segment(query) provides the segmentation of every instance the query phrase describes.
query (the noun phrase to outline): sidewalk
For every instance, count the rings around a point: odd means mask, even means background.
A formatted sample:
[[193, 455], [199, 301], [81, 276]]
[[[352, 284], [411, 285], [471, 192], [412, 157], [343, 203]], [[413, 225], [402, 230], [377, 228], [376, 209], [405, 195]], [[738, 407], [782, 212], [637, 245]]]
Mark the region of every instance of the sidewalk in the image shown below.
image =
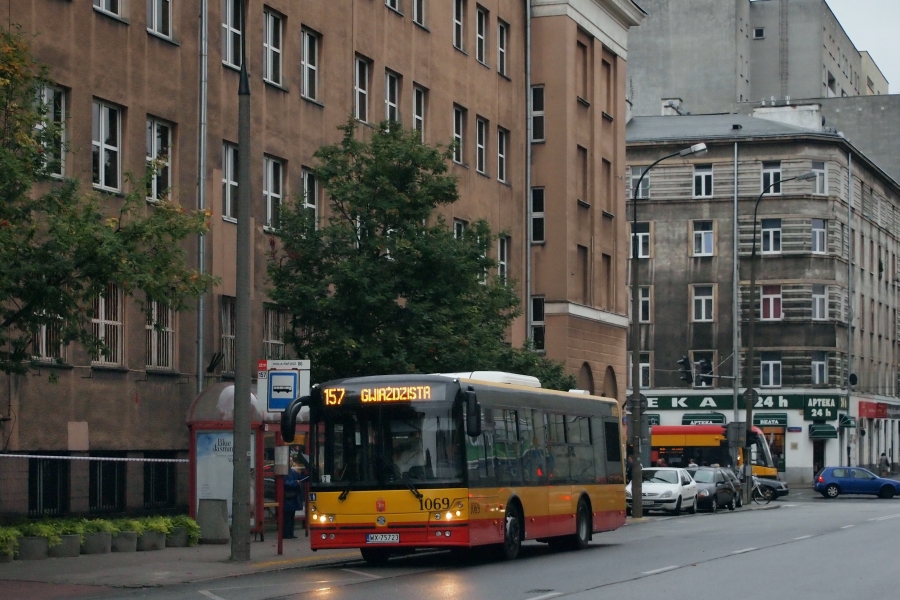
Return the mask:
[[298, 538], [284, 541], [283, 554], [277, 556], [277, 541], [272, 536], [264, 542], [251, 542], [251, 562], [243, 563], [229, 561], [231, 545], [202, 545], [186, 548], [169, 548], [159, 551], [86, 555], [70, 558], [51, 558], [35, 561], [16, 561], [0, 564], [0, 588], [4, 581], [20, 581], [129, 588], [156, 587], [307, 566], [360, 559], [359, 550], [328, 550], [313, 552], [309, 547], [309, 539], [303, 536], [302, 529]]

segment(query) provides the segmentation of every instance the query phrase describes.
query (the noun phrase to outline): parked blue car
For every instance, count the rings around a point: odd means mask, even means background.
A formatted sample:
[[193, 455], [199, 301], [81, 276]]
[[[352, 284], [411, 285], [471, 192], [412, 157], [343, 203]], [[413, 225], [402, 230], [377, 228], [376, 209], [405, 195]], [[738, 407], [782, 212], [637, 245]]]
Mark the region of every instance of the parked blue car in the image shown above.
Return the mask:
[[876, 495], [882, 498], [891, 498], [896, 494], [900, 494], [900, 481], [879, 477], [866, 469], [855, 467], [825, 467], [817, 476], [814, 481], [813, 488], [827, 499], [835, 498], [842, 494], [867, 494]]

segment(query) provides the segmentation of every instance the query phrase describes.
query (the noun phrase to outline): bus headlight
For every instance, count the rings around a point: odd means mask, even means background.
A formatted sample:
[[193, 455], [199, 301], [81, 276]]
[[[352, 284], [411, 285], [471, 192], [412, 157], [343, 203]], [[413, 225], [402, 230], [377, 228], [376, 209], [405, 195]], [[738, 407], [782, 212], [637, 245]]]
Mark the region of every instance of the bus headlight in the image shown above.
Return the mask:
[[452, 519], [452, 513], [448, 511], [445, 516], [446, 519], [448, 520]]

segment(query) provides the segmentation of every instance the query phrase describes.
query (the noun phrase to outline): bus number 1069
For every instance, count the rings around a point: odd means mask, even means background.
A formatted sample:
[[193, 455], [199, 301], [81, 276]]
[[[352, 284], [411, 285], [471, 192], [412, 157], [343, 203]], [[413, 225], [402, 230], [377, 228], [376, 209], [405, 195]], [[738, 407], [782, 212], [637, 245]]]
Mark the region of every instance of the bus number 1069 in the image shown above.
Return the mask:
[[450, 498], [419, 498], [420, 510], [446, 510], [450, 508], [451, 502]]

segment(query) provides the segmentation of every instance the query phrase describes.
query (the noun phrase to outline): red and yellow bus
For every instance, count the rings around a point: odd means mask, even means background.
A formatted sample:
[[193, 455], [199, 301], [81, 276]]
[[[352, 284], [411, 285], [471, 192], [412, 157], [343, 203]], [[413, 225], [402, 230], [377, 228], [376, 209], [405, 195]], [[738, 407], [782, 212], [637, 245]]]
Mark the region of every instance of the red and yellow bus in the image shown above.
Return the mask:
[[301, 406], [310, 406], [311, 476], [307, 509], [312, 549], [359, 548], [365, 560], [377, 563], [417, 548], [467, 548], [492, 545], [506, 559], [516, 558], [522, 541], [531, 539], [578, 548], [586, 547], [593, 533], [613, 530], [625, 524], [624, 471], [619, 407], [613, 399], [482, 380], [493, 374], [472, 373], [469, 377], [436, 375], [375, 376], [339, 380], [312, 387], [310, 396], [295, 400], [282, 416], [282, 430], [285, 440], [291, 440]]
[[[672, 426], [654, 425], [651, 429], [651, 460], [655, 461], [662, 457], [669, 466], [686, 467], [691, 459], [697, 464], [743, 467], [743, 449], [739, 449], [737, 465], [733, 465], [729, 444], [726, 437], [726, 427], [722, 425], [676, 425]], [[750, 440], [752, 473], [759, 477], [776, 479], [778, 473], [765, 436], [761, 428], [753, 426], [754, 439]]]

